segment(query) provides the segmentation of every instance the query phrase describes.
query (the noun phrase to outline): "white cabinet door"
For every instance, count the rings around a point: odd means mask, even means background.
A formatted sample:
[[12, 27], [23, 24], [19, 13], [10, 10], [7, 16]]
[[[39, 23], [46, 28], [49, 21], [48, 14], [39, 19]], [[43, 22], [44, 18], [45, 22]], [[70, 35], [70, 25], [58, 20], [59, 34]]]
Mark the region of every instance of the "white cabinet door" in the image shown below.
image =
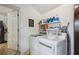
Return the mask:
[[8, 48], [10, 48], [16, 50], [17, 50], [17, 44], [18, 34], [17, 30], [18, 26], [17, 22], [18, 24], [17, 20], [18, 21], [17, 15], [17, 11], [13, 11], [13, 12], [8, 13], [8, 19], [7, 24], [8, 22]]

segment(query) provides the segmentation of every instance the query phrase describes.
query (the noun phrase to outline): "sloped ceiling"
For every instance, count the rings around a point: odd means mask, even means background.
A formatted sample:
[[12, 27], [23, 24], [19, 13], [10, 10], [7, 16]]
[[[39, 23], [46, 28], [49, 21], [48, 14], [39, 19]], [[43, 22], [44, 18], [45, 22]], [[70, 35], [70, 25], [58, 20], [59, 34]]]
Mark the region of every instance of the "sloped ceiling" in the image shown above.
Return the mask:
[[17, 4], [14, 6], [18, 7], [27, 6], [27, 5], [35, 9], [35, 10], [41, 14], [42, 14], [47, 12], [60, 6], [62, 4], [28, 4], [30, 5], [26, 4]]
[[4, 15], [8, 15], [6, 14], [12, 11], [12, 9], [11, 9], [0, 5], [0, 14]]
[[[43, 14], [60, 6], [61, 4], [12, 4], [12, 5], [10, 4], [9, 5], [7, 4], [2, 6], [0, 5], [0, 13], [6, 14], [5, 13], [7, 13], [11, 11], [10, 8], [17, 9], [15, 7], [17, 7], [20, 8], [24, 6], [29, 6], [35, 9], [36, 11], [39, 12], [40, 14]], [[4, 7], [4, 6], [6, 6]], [[14, 7], [14, 6], [16, 6]], [[7, 7], [8, 7], [8, 8]]]
[[60, 4], [31, 4], [33, 5], [29, 5], [31, 6], [35, 9], [41, 14], [46, 13], [47, 12], [60, 6]]

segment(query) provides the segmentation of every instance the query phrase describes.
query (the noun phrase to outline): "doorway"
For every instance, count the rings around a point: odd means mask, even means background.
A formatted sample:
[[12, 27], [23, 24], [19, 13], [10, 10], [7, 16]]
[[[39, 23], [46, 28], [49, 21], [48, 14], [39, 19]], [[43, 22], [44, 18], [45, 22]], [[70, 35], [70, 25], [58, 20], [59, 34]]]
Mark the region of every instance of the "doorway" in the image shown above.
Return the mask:
[[[19, 29], [18, 24], [19, 24], [18, 21], [19, 23], [18, 14], [18, 10], [13, 8], [7, 7], [9, 6], [0, 5], [0, 16], [1, 14], [0, 19], [1, 20], [0, 23], [1, 21], [0, 25], [3, 24], [3, 28], [2, 26], [0, 27], [5, 29], [2, 29], [1, 34], [2, 35], [3, 33], [3, 35], [0, 39], [0, 40], [4, 41], [5, 42], [1, 42], [0, 47], [0, 54], [3, 55], [15, 55], [19, 54], [19, 48], [18, 50], [19, 42], [19, 36], [18, 27]], [[2, 16], [2, 20], [1, 18]], [[3, 39], [1, 39], [1, 38], [2, 38]]]
[[74, 27], [75, 25], [74, 34], [74, 53], [75, 55], [79, 55], [79, 5], [75, 5], [74, 18], [74, 23], [75, 21], [74, 25], [75, 23]]

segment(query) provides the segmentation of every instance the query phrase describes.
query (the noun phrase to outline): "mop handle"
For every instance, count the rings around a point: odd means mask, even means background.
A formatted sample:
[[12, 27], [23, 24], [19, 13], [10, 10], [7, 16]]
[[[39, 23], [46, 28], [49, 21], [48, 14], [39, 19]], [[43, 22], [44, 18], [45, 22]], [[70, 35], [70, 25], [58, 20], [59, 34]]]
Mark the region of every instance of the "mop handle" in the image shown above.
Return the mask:
[[67, 27], [67, 29], [70, 23], [68, 22]]

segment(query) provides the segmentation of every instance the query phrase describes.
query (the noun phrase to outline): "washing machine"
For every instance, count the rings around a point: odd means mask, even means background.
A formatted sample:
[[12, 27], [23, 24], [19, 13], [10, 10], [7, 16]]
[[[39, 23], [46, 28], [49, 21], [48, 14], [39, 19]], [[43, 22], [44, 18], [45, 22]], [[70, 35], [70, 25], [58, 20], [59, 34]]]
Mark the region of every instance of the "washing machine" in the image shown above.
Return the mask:
[[67, 53], [67, 38], [65, 32], [64, 34], [62, 33], [61, 35], [54, 37], [56, 36], [53, 37], [52, 35], [52, 38], [48, 38], [47, 36], [40, 37], [38, 47], [38, 53], [36, 54], [41, 55], [66, 55]]
[[30, 35], [29, 48], [31, 56], [32, 55], [38, 55], [38, 48], [39, 38], [44, 35], [40, 34], [36, 34], [34, 35]]

